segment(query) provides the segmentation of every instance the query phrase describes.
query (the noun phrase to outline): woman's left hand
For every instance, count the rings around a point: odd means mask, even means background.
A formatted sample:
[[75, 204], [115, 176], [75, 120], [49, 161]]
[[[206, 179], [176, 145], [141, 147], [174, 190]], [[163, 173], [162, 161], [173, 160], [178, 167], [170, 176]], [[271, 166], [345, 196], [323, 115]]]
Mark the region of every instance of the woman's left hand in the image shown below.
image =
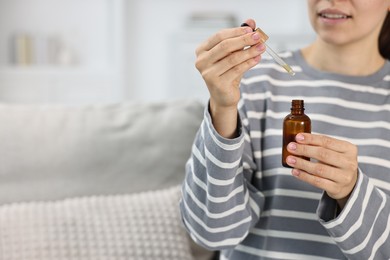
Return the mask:
[[[356, 146], [348, 142], [322, 135], [318, 135], [305, 133], [300, 133], [295, 137], [296, 142], [292, 142], [287, 146], [288, 150], [292, 155], [287, 157], [287, 162], [289, 166], [293, 167], [292, 174], [299, 179], [323, 190], [326, 191], [329, 196], [337, 201], [341, 209], [344, 207], [357, 181], [358, 169], [358, 165], [357, 158], [358, 150]], [[295, 156], [294, 155], [307, 157], [315, 159], [314, 161], [308, 161]]]

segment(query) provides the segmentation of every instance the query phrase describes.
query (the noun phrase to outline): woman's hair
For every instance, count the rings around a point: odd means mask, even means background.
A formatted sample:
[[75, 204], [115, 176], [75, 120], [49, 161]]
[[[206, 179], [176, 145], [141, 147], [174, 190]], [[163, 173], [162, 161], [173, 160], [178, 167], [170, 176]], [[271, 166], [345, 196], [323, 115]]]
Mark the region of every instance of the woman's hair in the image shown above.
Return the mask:
[[390, 12], [388, 12], [382, 27], [379, 37], [379, 49], [380, 53], [385, 59], [390, 60]]

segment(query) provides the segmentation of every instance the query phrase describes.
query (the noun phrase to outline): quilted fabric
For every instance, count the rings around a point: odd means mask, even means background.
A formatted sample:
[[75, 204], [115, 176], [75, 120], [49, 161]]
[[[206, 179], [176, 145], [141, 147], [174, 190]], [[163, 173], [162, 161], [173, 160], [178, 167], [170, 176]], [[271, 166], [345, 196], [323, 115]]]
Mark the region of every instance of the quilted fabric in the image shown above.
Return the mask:
[[9, 260], [69, 260], [120, 260], [124, 259], [151, 260], [192, 260], [189, 247], [189, 241], [180, 220], [178, 205], [180, 193], [179, 187], [128, 195], [102, 196], [75, 198], [51, 202], [35, 202], [4, 205], [0, 207], [0, 259]]

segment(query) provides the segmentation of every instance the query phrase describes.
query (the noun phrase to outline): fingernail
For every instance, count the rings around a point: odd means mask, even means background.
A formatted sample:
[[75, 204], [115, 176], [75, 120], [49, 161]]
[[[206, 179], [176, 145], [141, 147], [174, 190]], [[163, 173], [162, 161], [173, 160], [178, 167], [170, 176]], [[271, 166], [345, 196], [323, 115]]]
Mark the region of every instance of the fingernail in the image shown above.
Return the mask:
[[287, 159], [287, 163], [290, 164], [295, 164], [296, 163], [296, 159], [290, 156], [288, 156]]
[[246, 28], [245, 28], [247, 33], [250, 33], [254, 31], [247, 23], [243, 23], [239, 26], [244, 27], [248, 27]]
[[260, 39], [260, 35], [256, 32], [252, 35], [252, 39], [257, 41], [258, 40]]
[[296, 150], [297, 148], [296, 144], [294, 143], [289, 143], [288, 145], [288, 149], [291, 150]]
[[246, 27], [245, 30], [246, 33], [249, 34], [247, 33], [252, 33], [253, 31], [250, 27]]
[[304, 136], [305, 135], [299, 134], [296, 136], [296, 140], [299, 141], [303, 141], [305, 139]]
[[265, 48], [264, 44], [261, 44], [256, 47], [257, 51], [261, 52], [264, 51]]
[[298, 177], [300, 174], [299, 170], [293, 169], [292, 171], [292, 175]]

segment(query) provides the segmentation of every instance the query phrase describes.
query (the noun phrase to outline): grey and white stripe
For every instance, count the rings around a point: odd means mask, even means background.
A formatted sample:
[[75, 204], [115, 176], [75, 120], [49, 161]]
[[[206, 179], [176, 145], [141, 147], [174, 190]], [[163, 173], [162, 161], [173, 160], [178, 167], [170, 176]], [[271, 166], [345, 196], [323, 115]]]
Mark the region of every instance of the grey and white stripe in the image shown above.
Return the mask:
[[[211, 118], [206, 107], [204, 120], [195, 139], [191, 157], [186, 164], [186, 178], [182, 187], [182, 199], [180, 206], [184, 224], [194, 240], [208, 249], [221, 250], [221, 260], [258, 259], [390, 259], [390, 61], [376, 74], [365, 77], [354, 77], [319, 72], [308, 66], [298, 51], [281, 54], [297, 73], [293, 79], [270, 59], [265, 59], [246, 74], [241, 86], [241, 100], [238, 106], [240, 113], [241, 135], [234, 139], [226, 139], [220, 136], [213, 127]], [[303, 183], [291, 176], [291, 170], [281, 166], [282, 120], [289, 112], [291, 99], [305, 99], [306, 111], [312, 120], [313, 133], [323, 134], [348, 141], [359, 147], [359, 174], [357, 184], [344, 210], [335, 218], [336, 202], [320, 190]]]

